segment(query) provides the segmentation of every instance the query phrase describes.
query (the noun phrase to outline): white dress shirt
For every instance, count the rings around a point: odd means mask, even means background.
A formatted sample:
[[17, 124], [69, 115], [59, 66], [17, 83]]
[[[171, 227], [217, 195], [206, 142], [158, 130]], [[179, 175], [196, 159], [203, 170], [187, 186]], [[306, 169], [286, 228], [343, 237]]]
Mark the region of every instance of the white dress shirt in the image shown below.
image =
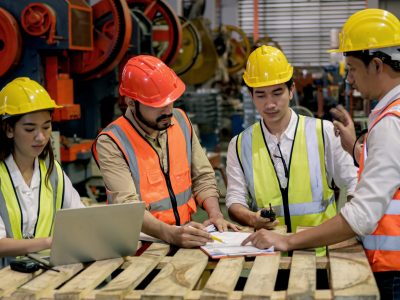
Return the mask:
[[[342, 215], [356, 234], [363, 236], [371, 233], [376, 229], [378, 221], [382, 218], [395, 192], [400, 186], [400, 118], [395, 116], [386, 116], [375, 125], [369, 134], [367, 142], [368, 156], [364, 168], [361, 179], [356, 188], [353, 199], [344, 206], [341, 210]], [[394, 101], [400, 98], [400, 84], [383, 97], [369, 115], [369, 127], [382, 111], [385, 108]]]
[[[38, 160], [36, 157], [34, 164], [34, 170], [30, 186], [27, 185], [19, 169], [14, 160], [12, 155], [9, 155], [5, 161], [11, 175], [12, 180], [15, 185], [16, 192], [20, 201], [23, 218], [23, 235], [33, 235], [34, 229], [37, 219], [40, 184], [40, 173]], [[81, 201], [78, 193], [74, 188], [69, 178], [64, 173], [64, 179], [65, 189], [63, 208], [75, 208], [84, 207]], [[0, 238], [6, 238], [6, 233], [5, 226], [3, 221], [0, 216]]]
[[[323, 120], [323, 129], [325, 145], [325, 161], [328, 183], [331, 184], [333, 178], [336, 185], [341, 189], [345, 188], [348, 195], [352, 195], [357, 183], [357, 168], [354, 166], [352, 157], [346, 152], [343, 149], [340, 142], [340, 138], [335, 136], [333, 125], [330, 121]], [[290, 155], [295, 134], [296, 125], [298, 118], [297, 114], [292, 110], [291, 117], [288, 126], [284, 132], [280, 137], [280, 140], [269, 132], [263, 121], [262, 123], [262, 129], [275, 166], [279, 180], [284, 189], [287, 185], [287, 180], [281, 159], [274, 156], [275, 155], [279, 156], [278, 142], [287, 167], [289, 167], [290, 161]], [[248, 208], [247, 200], [248, 196], [248, 191], [244, 175], [237, 157], [236, 148], [237, 135], [231, 141], [228, 148], [227, 159], [227, 174], [228, 184], [226, 198], [226, 204], [228, 208], [235, 203], [240, 204]]]

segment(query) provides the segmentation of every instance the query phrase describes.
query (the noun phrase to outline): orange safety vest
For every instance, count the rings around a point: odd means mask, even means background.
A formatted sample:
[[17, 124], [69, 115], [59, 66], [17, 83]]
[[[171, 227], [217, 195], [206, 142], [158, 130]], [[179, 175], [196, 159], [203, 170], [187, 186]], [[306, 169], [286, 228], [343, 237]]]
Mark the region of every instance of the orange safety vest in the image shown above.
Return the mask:
[[[190, 122], [185, 113], [178, 109], [173, 109], [173, 119], [174, 125], [167, 128], [167, 145], [168, 171], [164, 173], [158, 154], [148, 141], [139, 132], [125, 116], [120, 117], [105, 128], [99, 135], [107, 135], [114, 141], [122, 153], [130, 169], [135, 186], [141, 200], [145, 202], [147, 208], [155, 217], [164, 222], [173, 225], [183, 225], [191, 220], [191, 214], [196, 212], [196, 204], [193, 198], [191, 187], [192, 183], [191, 179], [192, 127]], [[98, 163], [98, 156], [95, 142], [92, 149], [94, 158]]]
[[[400, 271], [400, 188], [394, 194], [390, 203], [385, 213], [378, 223], [376, 230], [370, 235], [365, 236], [361, 238], [363, 243], [364, 248], [373, 272], [396, 271]], [[400, 98], [387, 107], [370, 126], [368, 133], [383, 118], [389, 115], [393, 115], [400, 118]], [[360, 157], [359, 178], [361, 177], [365, 162], [367, 158], [367, 135], [363, 145], [363, 150]]]

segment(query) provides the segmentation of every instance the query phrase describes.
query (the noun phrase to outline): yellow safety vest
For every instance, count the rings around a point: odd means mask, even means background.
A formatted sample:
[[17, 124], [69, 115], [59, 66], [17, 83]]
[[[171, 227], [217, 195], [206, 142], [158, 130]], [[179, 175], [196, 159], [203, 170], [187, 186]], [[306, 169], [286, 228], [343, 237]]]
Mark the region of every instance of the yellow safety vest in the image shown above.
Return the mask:
[[[329, 187], [325, 167], [325, 153], [323, 137], [322, 120], [306, 117], [299, 115], [294, 140], [292, 147], [290, 162], [288, 166], [288, 183], [285, 189], [281, 188], [276, 173], [273, 162], [262, 131], [261, 121], [248, 128], [238, 136], [236, 150], [245, 178], [249, 193], [248, 206], [254, 211], [267, 207], [271, 204], [281, 224], [286, 224], [289, 232], [296, 232], [297, 226], [317, 226], [336, 215], [336, 208], [333, 190]], [[317, 255], [322, 255], [326, 252], [321, 248], [317, 251]]]
[[[45, 160], [39, 160], [40, 178], [40, 189], [38, 210], [38, 214], [34, 232], [34, 237], [49, 237], [51, 234], [56, 211], [62, 207], [64, 198], [64, 179], [63, 172], [59, 163], [55, 161], [53, 170], [49, 178], [50, 184], [46, 185], [44, 180], [47, 172], [47, 166]], [[0, 161], [0, 215], [5, 225], [7, 237], [17, 239], [24, 239], [22, 227], [23, 227], [23, 217], [21, 209], [20, 200], [17, 195], [12, 179], [6, 164]]]

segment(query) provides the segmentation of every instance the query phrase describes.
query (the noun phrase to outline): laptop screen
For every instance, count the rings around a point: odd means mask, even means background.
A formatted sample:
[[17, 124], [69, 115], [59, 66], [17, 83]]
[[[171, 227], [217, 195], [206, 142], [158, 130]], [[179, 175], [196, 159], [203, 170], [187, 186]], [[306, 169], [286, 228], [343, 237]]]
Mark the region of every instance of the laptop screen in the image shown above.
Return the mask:
[[136, 252], [140, 232], [142, 226], [145, 204], [141, 202], [86, 207], [85, 208], [63, 209], [56, 212], [52, 244], [50, 255], [50, 265], [53, 266], [94, 261], [132, 255]]

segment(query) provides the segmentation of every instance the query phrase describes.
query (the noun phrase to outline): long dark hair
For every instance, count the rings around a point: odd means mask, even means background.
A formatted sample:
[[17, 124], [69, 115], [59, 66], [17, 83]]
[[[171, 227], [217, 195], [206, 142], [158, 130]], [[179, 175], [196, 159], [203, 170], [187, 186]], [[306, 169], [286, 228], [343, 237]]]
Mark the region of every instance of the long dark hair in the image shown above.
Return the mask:
[[[10, 126], [11, 128], [15, 128], [15, 124], [25, 115], [18, 115], [16, 116], [12, 116], [2, 120], [0, 120], [0, 161], [3, 162], [9, 155], [13, 153], [14, 149], [14, 143], [12, 138], [8, 138], [6, 134], [7, 126]], [[50, 138], [48, 142], [43, 151], [39, 154], [38, 158], [44, 160], [47, 158], [49, 159], [49, 163], [45, 178], [45, 183], [48, 187], [49, 179], [54, 167], [54, 155], [51, 144]], [[50, 113], [53, 111], [49, 111]]]

